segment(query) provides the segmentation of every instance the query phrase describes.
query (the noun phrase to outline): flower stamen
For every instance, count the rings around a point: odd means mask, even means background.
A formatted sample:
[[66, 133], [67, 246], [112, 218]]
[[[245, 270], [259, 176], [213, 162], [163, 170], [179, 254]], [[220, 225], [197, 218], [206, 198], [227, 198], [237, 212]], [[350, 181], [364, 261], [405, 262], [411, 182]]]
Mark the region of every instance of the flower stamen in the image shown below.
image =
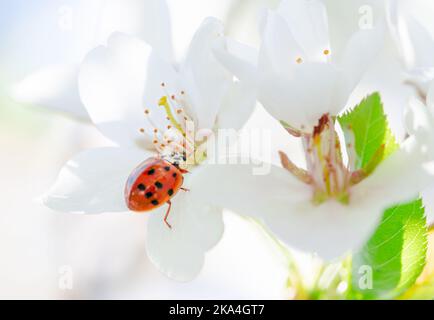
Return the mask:
[[167, 96], [163, 96], [160, 100], [158, 105], [164, 107], [165, 111], [166, 111], [167, 117], [174, 127], [183, 134], [185, 133], [183, 128], [182, 127], [175, 118], [173, 114], [172, 109], [168, 101]]
[[356, 181], [359, 177], [363, 179], [363, 172], [352, 173], [343, 163], [342, 158], [339, 137], [336, 133], [334, 119], [325, 113], [320, 119], [311, 133], [301, 133], [301, 137], [305, 153], [307, 168], [306, 170], [299, 168], [283, 153], [279, 152], [282, 166], [289, 171], [300, 180], [313, 186], [313, 203], [320, 204], [329, 199], [333, 198], [342, 203], [348, 203], [349, 199], [349, 189], [352, 181]]
[[312, 184], [313, 181], [312, 178], [307, 171], [297, 167], [289, 158], [283, 151], [279, 151], [279, 154], [281, 162], [283, 167], [289, 171], [301, 181], [307, 184]]
[[[194, 135], [194, 123], [187, 113], [184, 106], [188, 106], [185, 96], [187, 92], [183, 91], [178, 94], [169, 93], [165, 82], [161, 83], [164, 94], [158, 101], [158, 106], [162, 107], [165, 114], [165, 119], [169, 122], [165, 125], [158, 126], [154, 123], [150, 109], [145, 109], [144, 114], [150, 126], [153, 130], [153, 144], [158, 153], [165, 157], [172, 159], [177, 159], [177, 163], [181, 159], [188, 159], [191, 157], [196, 160], [191, 164], [200, 163], [206, 158], [206, 152], [203, 141], [196, 143]], [[139, 131], [145, 134], [145, 129]], [[200, 153], [200, 157], [195, 156]]]

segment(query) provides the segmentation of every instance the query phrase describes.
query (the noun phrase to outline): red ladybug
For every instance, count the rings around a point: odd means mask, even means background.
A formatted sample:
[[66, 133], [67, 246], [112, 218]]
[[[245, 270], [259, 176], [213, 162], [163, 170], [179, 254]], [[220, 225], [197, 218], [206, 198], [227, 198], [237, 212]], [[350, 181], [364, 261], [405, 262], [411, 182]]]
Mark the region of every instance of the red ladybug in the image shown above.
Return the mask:
[[171, 227], [167, 220], [171, 209], [171, 199], [181, 189], [188, 192], [182, 186], [184, 179], [183, 174], [189, 172], [180, 168], [177, 162], [172, 163], [164, 159], [151, 157], [138, 166], [130, 175], [127, 181], [125, 189], [125, 200], [128, 207], [131, 211], [142, 212], [153, 210], [167, 203], [169, 207], [163, 220], [170, 229]]

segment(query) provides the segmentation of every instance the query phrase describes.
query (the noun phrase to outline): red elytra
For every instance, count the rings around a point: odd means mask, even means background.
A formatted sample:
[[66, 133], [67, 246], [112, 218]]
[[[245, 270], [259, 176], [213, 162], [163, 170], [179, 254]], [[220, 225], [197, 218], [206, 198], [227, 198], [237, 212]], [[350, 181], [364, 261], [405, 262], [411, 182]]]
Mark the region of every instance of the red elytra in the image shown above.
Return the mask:
[[167, 203], [169, 206], [165, 216], [164, 221], [169, 228], [172, 226], [167, 222], [171, 207], [171, 200], [177, 193], [181, 189], [188, 191], [182, 187], [184, 179], [183, 174], [188, 171], [182, 169], [166, 160], [152, 157], [140, 164], [129, 176], [125, 188], [125, 200], [128, 207], [131, 211], [138, 212], [144, 212], [153, 210]]

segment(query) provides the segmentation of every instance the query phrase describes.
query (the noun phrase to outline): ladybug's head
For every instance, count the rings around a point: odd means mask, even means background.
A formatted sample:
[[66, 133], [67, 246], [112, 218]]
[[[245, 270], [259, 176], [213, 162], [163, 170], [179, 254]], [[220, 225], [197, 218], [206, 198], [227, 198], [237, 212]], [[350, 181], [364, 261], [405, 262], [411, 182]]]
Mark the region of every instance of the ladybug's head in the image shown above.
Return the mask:
[[187, 161], [186, 153], [184, 152], [181, 153], [177, 152], [172, 152], [168, 154], [163, 154], [162, 157], [165, 160], [169, 162], [173, 165], [178, 168], [181, 168], [186, 166], [186, 159]]

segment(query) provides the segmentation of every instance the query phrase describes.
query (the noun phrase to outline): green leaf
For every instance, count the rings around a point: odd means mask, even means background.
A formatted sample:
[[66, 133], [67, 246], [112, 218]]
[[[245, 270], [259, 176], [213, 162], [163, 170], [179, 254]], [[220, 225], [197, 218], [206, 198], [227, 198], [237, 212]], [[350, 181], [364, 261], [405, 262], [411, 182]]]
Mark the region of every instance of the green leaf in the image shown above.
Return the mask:
[[428, 240], [428, 247], [427, 262], [424, 269], [422, 273], [417, 280], [415, 284], [404, 293], [399, 299], [406, 300], [434, 300], [434, 228], [429, 231]]
[[[397, 205], [385, 211], [380, 224], [371, 238], [360, 251], [354, 254], [351, 267], [351, 274], [348, 294], [350, 298], [361, 299], [387, 299], [396, 298], [413, 285], [422, 271], [426, 260], [427, 242], [426, 222], [422, 200], [419, 199], [407, 204]], [[389, 127], [379, 93], [374, 93], [366, 98], [356, 107], [338, 118], [344, 134], [352, 170], [361, 170], [367, 175], [373, 172], [378, 165], [399, 147]]]
[[396, 206], [386, 210], [379, 226], [367, 244], [357, 253], [353, 257], [351, 287], [349, 291], [349, 297], [355, 299], [389, 299], [396, 298], [413, 285], [424, 268], [427, 249], [427, 235], [426, 222], [422, 200], [420, 199], [409, 203]]
[[379, 93], [374, 93], [361, 101], [361, 103], [348, 112], [338, 117], [339, 122], [343, 131], [347, 145], [347, 147], [354, 148], [354, 152], [349, 152], [349, 157], [356, 157], [350, 163], [354, 164], [352, 170], [364, 169], [368, 174], [372, 172], [379, 163], [399, 147], [389, 128], [388, 123], [383, 107]]

